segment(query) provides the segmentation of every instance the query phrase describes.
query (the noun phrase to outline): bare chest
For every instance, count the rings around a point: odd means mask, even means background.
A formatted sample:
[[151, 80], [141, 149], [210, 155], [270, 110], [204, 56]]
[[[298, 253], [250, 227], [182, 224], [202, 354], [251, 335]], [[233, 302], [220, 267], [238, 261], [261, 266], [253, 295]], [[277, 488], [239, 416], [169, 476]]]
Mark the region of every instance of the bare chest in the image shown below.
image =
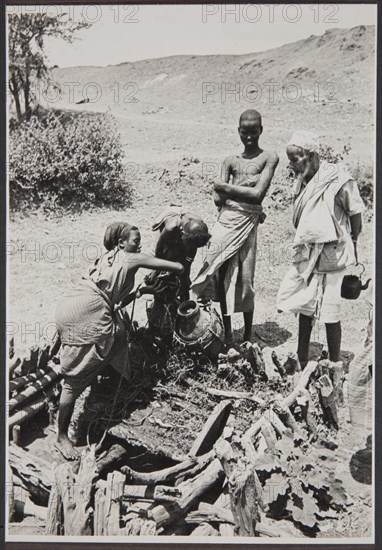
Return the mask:
[[235, 184], [241, 184], [247, 180], [253, 179], [256, 175], [260, 175], [265, 165], [266, 160], [263, 155], [259, 155], [259, 156], [253, 159], [245, 159], [241, 157], [237, 156], [232, 159], [231, 167], [232, 183]]

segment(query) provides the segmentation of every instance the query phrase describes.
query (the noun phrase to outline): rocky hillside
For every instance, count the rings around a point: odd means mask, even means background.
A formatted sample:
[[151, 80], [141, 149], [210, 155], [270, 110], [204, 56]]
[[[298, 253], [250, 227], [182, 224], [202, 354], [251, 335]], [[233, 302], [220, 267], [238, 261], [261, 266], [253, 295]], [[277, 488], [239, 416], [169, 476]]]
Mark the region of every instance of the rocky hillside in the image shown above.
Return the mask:
[[360, 26], [352, 29], [330, 29], [320, 36], [315, 36], [268, 51], [243, 55], [175, 56], [102, 67], [94, 66], [52, 69], [51, 77], [57, 88], [48, 92], [60, 100], [50, 104], [59, 107], [101, 111], [109, 109], [119, 118], [127, 147], [142, 151], [148, 138], [153, 153], [163, 154], [163, 142], [160, 146], [155, 143], [163, 140], [163, 127], [170, 128], [166, 135], [166, 150], [180, 149], [203, 155], [229, 150], [237, 143], [235, 128], [239, 113], [246, 108], [258, 108], [264, 116], [264, 145], [281, 149], [292, 127], [311, 127], [327, 139], [330, 144], [341, 149], [341, 143], [350, 144], [357, 155], [371, 155], [373, 144], [375, 53], [375, 26]]

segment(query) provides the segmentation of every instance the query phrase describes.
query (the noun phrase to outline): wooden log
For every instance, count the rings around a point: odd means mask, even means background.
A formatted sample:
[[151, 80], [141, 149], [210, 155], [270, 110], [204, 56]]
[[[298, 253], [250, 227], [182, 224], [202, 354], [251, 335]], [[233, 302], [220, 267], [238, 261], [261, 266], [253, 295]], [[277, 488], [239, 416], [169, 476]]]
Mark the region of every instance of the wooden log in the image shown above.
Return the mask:
[[141, 500], [164, 501], [175, 501], [181, 497], [181, 492], [179, 488], [160, 485], [133, 485], [125, 484], [123, 490], [122, 496], [121, 498], [129, 500]]
[[228, 481], [228, 486], [231, 499], [231, 508], [235, 522], [235, 533], [241, 536], [255, 536], [255, 530], [258, 517], [258, 502], [254, 472], [253, 468], [245, 461], [240, 461], [235, 455], [229, 443], [223, 440], [220, 440], [214, 447]]
[[271, 358], [278, 372], [278, 373], [281, 377], [285, 377], [286, 373], [284, 366], [281, 363], [274, 349], [271, 353]]
[[223, 473], [219, 460], [214, 459], [203, 472], [194, 478], [183, 483], [178, 486], [182, 494], [181, 498], [175, 503], [172, 502], [158, 505], [148, 510], [148, 518], [154, 520], [158, 527], [162, 527], [177, 520], [180, 517], [184, 516], [195, 504], [200, 498], [202, 494], [208, 490], [222, 477]]
[[124, 441], [128, 443], [129, 445], [140, 448], [144, 448], [149, 452], [154, 454], [163, 456], [172, 460], [175, 462], [183, 462], [189, 459], [188, 456], [175, 451], [169, 446], [159, 446], [156, 439], [146, 435], [144, 437], [138, 427], [129, 426], [122, 422], [110, 428], [108, 432], [111, 436]]
[[[68, 463], [60, 464], [55, 471], [55, 479], [62, 502], [63, 511], [64, 531], [65, 536], [79, 536], [92, 534], [92, 526], [90, 521], [92, 515], [91, 500], [93, 484], [97, 476], [96, 470], [95, 445], [91, 445], [89, 449], [85, 449], [82, 453], [78, 473], [74, 473], [72, 465]], [[125, 479], [123, 474], [117, 473]]]
[[8, 367], [8, 373], [10, 379], [14, 373], [15, 369], [21, 364], [21, 359], [18, 357], [14, 357], [9, 360]]
[[298, 425], [290, 410], [288, 406], [282, 405], [281, 402], [276, 402], [272, 405], [275, 412], [280, 418], [283, 423], [293, 432], [297, 431], [299, 430]]
[[284, 369], [286, 374], [290, 376], [291, 375], [295, 374], [297, 372], [301, 372], [301, 366], [296, 352], [289, 352], [286, 360], [283, 366]]
[[290, 407], [294, 402], [300, 393], [301, 389], [305, 388], [309, 385], [311, 378], [315, 372], [318, 366], [318, 363], [314, 361], [309, 361], [307, 365], [303, 371], [302, 370], [301, 376], [295, 389], [287, 396], [283, 399], [280, 400], [282, 406], [286, 406]]
[[201, 431], [194, 442], [189, 453], [192, 456], [197, 456], [202, 455], [208, 452], [212, 449], [214, 444], [222, 434], [232, 409], [232, 402], [226, 399], [217, 405], [205, 423]]
[[268, 417], [270, 423], [280, 438], [285, 434], [287, 433], [291, 433], [291, 432], [284, 424], [281, 420], [276, 411], [272, 406], [269, 410], [267, 417]]
[[210, 464], [213, 459], [216, 458], [215, 453], [212, 449], [210, 452], [203, 455], [197, 457], [197, 461], [195, 465], [189, 469], [186, 470], [176, 478], [175, 485], [178, 485], [186, 480], [191, 478], [198, 474], [209, 464]]
[[276, 441], [277, 441], [275, 432], [269, 420], [265, 419], [265, 420], [261, 428], [261, 431], [266, 441], [269, 451], [273, 453], [275, 450]]
[[337, 406], [342, 406], [344, 403], [344, 397], [343, 388], [345, 376], [344, 366], [342, 361], [337, 362], [332, 362], [332, 381], [336, 399]]
[[8, 448], [8, 459], [13, 475], [13, 482], [19, 486], [25, 488], [32, 497], [35, 503], [42, 506], [47, 506], [50, 492], [53, 482], [53, 478], [51, 474], [51, 464], [36, 456], [31, 453], [11, 444]]
[[46, 374], [41, 378], [28, 387], [17, 395], [9, 400], [8, 405], [9, 411], [10, 411], [24, 404], [27, 400], [40, 394], [44, 395], [43, 390], [53, 383], [58, 381], [61, 376], [53, 371]]
[[235, 536], [235, 533], [234, 526], [230, 524], [224, 523], [220, 524], [219, 525], [219, 532], [221, 537], [226, 537], [226, 538]]
[[40, 351], [39, 347], [35, 345], [30, 348], [29, 353], [29, 373], [35, 372], [37, 370], [38, 366], [38, 362]]
[[251, 349], [253, 359], [253, 363], [252, 363], [255, 369], [257, 374], [261, 376], [267, 376], [265, 359], [262, 351], [258, 345], [259, 344], [253, 343], [252, 346], [252, 351]]
[[194, 457], [191, 458], [174, 466], [148, 473], [138, 472], [127, 466], [122, 466], [121, 471], [126, 475], [126, 479], [138, 483], [154, 484], [161, 483], [172, 480], [181, 475], [195, 466], [200, 462]]
[[12, 428], [12, 439], [13, 443], [17, 446], [21, 446], [21, 428], [19, 424], [15, 424]]
[[200, 502], [197, 510], [192, 511], [188, 513], [184, 519], [185, 523], [200, 523], [205, 522], [228, 523], [234, 525], [235, 521], [231, 510], [211, 504], [204, 502]]
[[206, 393], [213, 396], [222, 397], [228, 399], [245, 399], [253, 402], [260, 406], [266, 406], [266, 401], [249, 392], [242, 392], [234, 391], [222, 390], [211, 388], [206, 388]]
[[327, 425], [338, 429], [338, 416], [336, 400], [336, 395], [331, 381], [328, 375], [325, 374], [319, 378], [316, 384], [318, 390], [319, 398], [323, 413], [323, 417], [324, 421]]
[[49, 498], [47, 512], [45, 532], [46, 535], [59, 535], [63, 534], [63, 525], [62, 504], [62, 500], [56, 483], [53, 483], [50, 493]]
[[32, 502], [27, 491], [23, 488], [19, 488], [19, 490], [14, 502], [16, 512], [18, 517], [23, 518], [29, 516], [33, 516], [38, 519], [42, 520], [45, 523], [47, 519], [47, 508], [42, 506], [37, 505]]
[[107, 452], [102, 454], [97, 460], [97, 467], [99, 474], [107, 473], [115, 469], [118, 469], [126, 457], [127, 453], [126, 449], [120, 444], [114, 444]]
[[196, 527], [190, 534], [189, 536], [194, 537], [216, 536], [220, 536], [220, 535], [219, 531], [214, 528], [213, 526], [208, 523], [202, 523]]
[[120, 534], [120, 517], [121, 499], [123, 494], [125, 483], [125, 476], [121, 472], [115, 471], [108, 474], [106, 488], [105, 487], [104, 518], [104, 526], [103, 530], [105, 536], [114, 536]]
[[[36, 381], [42, 378], [46, 374], [47, 374], [45, 370], [41, 369], [38, 369], [33, 373], [12, 379], [9, 384], [9, 388], [10, 392], [19, 391], [28, 384]], [[52, 373], [52, 370], [50, 369]]]
[[103, 536], [105, 529], [105, 500], [107, 484], [106, 480], [98, 480], [96, 487], [95, 495], [94, 518], [94, 536]]
[[12, 522], [14, 519], [16, 511], [15, 506], [14, 492], [13, 475], [12, 470], [9, 464], [7, 466], [7, 480], [6, 485], [7, 489], [6, 492], [7, 514], [8, 518], [8, 522]]
[[46, 392], [46, 395], [28, 405], [25, 405], [24, 408], [16, 412], [9, 417], [8, 422], [8, 427], [11, 428], [16, 425], [24, 422], [29, 420], [39, 412], [44, 409], [47, 403], [47, 400], [52, 396], [53, 390], [51, 389]]
[[306, 422], [308, 429], [312, 434], [317, 435], [317, 426], [316, 422], [312, 413], [312, 407], [310, 395], [308, 389], [301, 389], [300, 395], [297, 399], [297, 402], [300, 406], [303, 412], [303, 416]]

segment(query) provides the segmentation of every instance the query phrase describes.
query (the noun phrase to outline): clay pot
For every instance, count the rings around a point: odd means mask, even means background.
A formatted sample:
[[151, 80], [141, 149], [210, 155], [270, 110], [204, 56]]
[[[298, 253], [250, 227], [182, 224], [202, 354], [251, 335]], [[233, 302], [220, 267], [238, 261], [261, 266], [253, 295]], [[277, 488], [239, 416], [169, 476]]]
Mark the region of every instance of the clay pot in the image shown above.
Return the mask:
[[222, 321], [216, 310], [209, 304], [199, 304], [193, 300], [188, 300], [179, 305], [175, 322], [175, 340], [189, 351], [195, 351], [202, 352], [211, 358], [216, 357], [222, 349], [224, 344], [224, 329]]

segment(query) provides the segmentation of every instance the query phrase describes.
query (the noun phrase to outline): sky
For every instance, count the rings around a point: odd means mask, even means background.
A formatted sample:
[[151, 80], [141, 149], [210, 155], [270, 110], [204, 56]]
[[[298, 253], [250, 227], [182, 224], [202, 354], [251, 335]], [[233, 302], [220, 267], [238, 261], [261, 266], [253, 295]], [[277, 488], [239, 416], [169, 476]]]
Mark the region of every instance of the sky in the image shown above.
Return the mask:
[[127, 5], [53, 6], [8, 6], [8, 13], [47, 11], [51, 14], [66, 13], [76, 21], [86, 21], [94, 23], [91, 28], [77, 33], [78, 39], [72, 45], [57, 39], [46, 39], [46, 52], [51, 66], [56, 65], [62, 67], [92, 65], [110, 65], [131, 61], [176, 55], [243, 54], [267, 50], [314, 35], [319, 35], [332, 28], [351, 28], [355, 26], [376, 24], [377, 10], [376, 5], [313, 4], [309, 5], [287, 4], [276, 5], [258, 4], [243, 4], [221, 5], [217, 4], [191, 5], [139, 6], [131, 4]]

